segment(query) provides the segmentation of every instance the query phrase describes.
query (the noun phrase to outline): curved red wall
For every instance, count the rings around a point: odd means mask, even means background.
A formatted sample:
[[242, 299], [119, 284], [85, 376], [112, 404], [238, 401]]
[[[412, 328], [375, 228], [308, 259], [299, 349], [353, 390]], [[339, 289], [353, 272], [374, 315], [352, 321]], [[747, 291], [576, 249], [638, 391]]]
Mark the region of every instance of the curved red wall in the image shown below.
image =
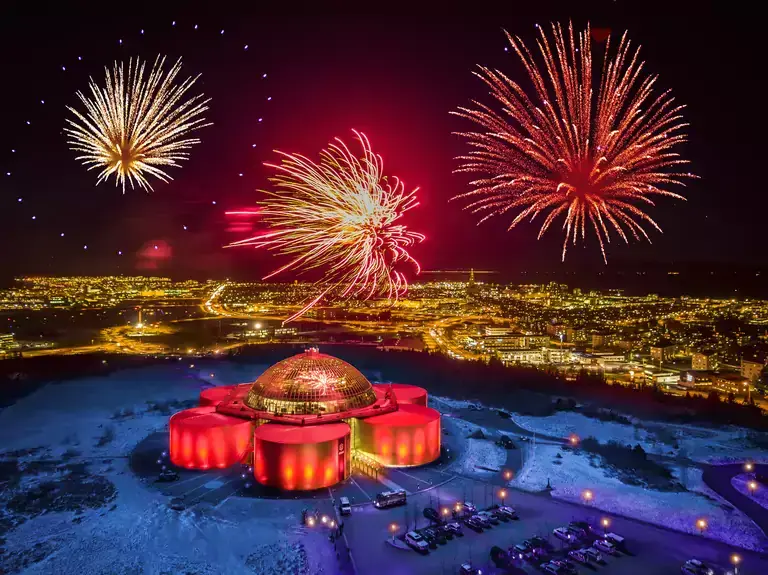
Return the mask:
[[390, 387], [394, 393], [398, 404], [414, 404], [426, 407], [428, 396], [427, 391], [423, 388], [416, 386], [405, 384], [391, 383], [393, 384], [377, 384], [372, 386], [376, 394], [377, 398], [383, 398]]
[[212, 405], [188, 409], [175, 414], [170, 418], [170, 460], [177, 466], [193, 469], [226, 468], [243, 460], [249, 449], [253, 424], [249, 421], [217, 413]]
[[395, 467], [417, 466], [431, 462], [440, 456], [440, 414], [436, 410], [418, 405], [408, 404], [399, 404], [398, 411], [359, 420], [357, 446], [360, 450], [371, 454], [384, 465]]
[[254, 433], [254, 477], [259, 483], [285, 490], [310, 490], [331, 486], [348, 477], [350, 473], [350, 427], [346, 423], [340, 422], [305, 427], [275, 423], [266, 423], [257, 428]]
[[249, 392], [251, 384], [239, 384], [241, 385], [217, 386], [200, 391], [199, 406], [215, 406], [226, 400], [237, 399], [242, 399]]

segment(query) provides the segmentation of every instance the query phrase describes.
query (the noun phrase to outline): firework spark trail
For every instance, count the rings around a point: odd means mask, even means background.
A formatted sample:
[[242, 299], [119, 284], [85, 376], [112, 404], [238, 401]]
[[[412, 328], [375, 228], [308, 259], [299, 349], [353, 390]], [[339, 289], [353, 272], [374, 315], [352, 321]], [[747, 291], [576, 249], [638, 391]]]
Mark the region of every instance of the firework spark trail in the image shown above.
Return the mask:
[[209, 125], [202, 116], [210, 99], [203, 100], [202, 94], [185, 99], [186, 94], [200, 76], [189, 78], [180, 84], [173, 83], [182, 68], [180, 58], [166, 75], [164, 69], [165, 57], [158, 56], [147, 77], [144, 63], [139, 58], [129, 60], [127, 75], [123, 63], [115, 63], [112, 71], [105, 68], [106, 78], [104, 88], [90, 79], [90, 97], [78, 91], [77, 95], [85, 108], [85, 114], [71, 107], [67, 108], [75, 115], [74, 119], [67, 118], [67, 142], [71, 149], [80, 154], [76, 158], [91, 170], [100, 169], [97, 185], [114, 174], [116, 185], [122, 185], [124, 193], [127, 180], [132, 189], [136, 185], [147, 191], [153, 190], [147, 178], [151, 175], [165, 182], [172, 179], [164, 169], [179, 166], [179, 161], [188, 159], [187, 149], [201, 140], [185, 137], [192, 131]]
[[652, 197], [657, 195], [686, 199], [666, 187], [685, 184], [685, 179], [696, 177], [679, 167], [688, 162], [672, 149], [686, 140], [682, 109], [666, 91], [656, 96], [653, 90], [657, 76], [644, 76], [638, 48], [632, 51], [626, 33], [621, 37], [615, 55], [609, 58], [610, 38], [607, 44], [597, 94], [593, 88], [590, 29], [575, 35], [571, 24], [566, 35], [561, 24], [552, 24], [551, 38], [540, 27], [537, 45], [544, 65], [537, 64], [531, 52], [518, 37], [506, 36], [522, 62], [534, 86], [534, 98], [530, 98], [519, 85], [500, 72], [483, 67], [475, 74], [487, 84], [502, 113], [473, 100], [474, 108], [460, 108], [455, 114], [477, 123], [482, 131], [461, 133], [473, 149], [461, 158], [460, 172], [481, 174], [481, 178], [470, 182], [473, 189], [454, 198], [470, 198], [468, 209], [483, 216], [479, 222], [509, 212], [514, 215], [509, 230], [530, 216], [531, 221], [541, 214], [543, 219], [538, 238], [562, 215], [565, 235], [561, 259], [565, 259], [568, 243], [585, 239], [587, 227], [595, 231], [605, 262], [612, 231], [628, 243], [629, 237], [650, 239], [643, 225], [662, 230], [637, 204], [655, 205]]
[[339, 138], [321, 153], [319, 164], [301, 155], [281, 153], [281, 165], [266, 164], [279, 172], [271, 180], [275, 186], [274, 191], [267, 191], [259, 212], [271, 231], [231, 244], [227, 247], [247, 245], [266, 248], [291, 257], [291, 261], [263, 278], [268, 279], [288, 270], [301, 272], [324, 267], [324, 277], [318, 282], [323, 288], [320, 294], [287, 319], [286, 323], [301, 316], [335, 288], [340, 288], [342, 298], [358, 297], [365, 299], [379, 295], [395, 300], [407, 290], [407, 278], [395, 265], [409, 262], [420, 272], [419, 264], [408, 252], [408, 248], [424, 240], [424, 235], [409, 230], [398, 221], [404, 213], [418, 205], [415, 194], [418, 188], [407, 193], [402, 182], [395, 177], [391, 185], [383, 174], [383, 158], [373, 153], [367, 136], [355, 131], [363, 152], [363, 158], [356, 158]]

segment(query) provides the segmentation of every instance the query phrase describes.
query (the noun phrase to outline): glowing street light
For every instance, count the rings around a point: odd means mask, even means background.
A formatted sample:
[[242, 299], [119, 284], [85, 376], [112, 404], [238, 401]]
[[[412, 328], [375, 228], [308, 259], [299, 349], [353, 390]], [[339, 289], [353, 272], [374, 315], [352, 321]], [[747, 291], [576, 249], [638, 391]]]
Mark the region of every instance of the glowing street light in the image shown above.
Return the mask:
[[702, 518], [697, 520], [696, 525], [702, 535], [708, 525], [706, 520]]
[[582, 496], [583, 500], [587, 503], [590, 503], [594, 498], [594, 494], [591, 490], [587, 489], [582, 492]]
[[576, 446], [578, 445], [580, 440], [577, 434], [571, 434], [569, 437], [569, 442], [572, 446]]
[[512, 472], [509, 470], [505, 470], [504, 473], [504, 479], [508, 481], [512, 478]]
[[442, 515], [447, 516], [450, 512], [448, 508], [447, 507], [443, 507], [441, 511]]
[[744, 464], [744, 470], [747, 472], [752, 472], [754, 468], [754, 467], [753, 463], [749, 462], [748, 462]]
[[328, 522], [328, 517], [324, 515], [321, 517], [321, 521], [324, 525], [325, 524]]
[[315, 521], [314, 517], [310, 517], [307, 519], [307, 523], [309, 527], [314, 527], [315, 523]]
[[392, 541], [394, 544], [394, 539], [395, 533], [397, 529], [397, 524], [393, 523], [389, 526], [392, 536]]
[[749, 489], [750, 493], [754, 493], [758, 487], [758, 485], [756, 481], [752, 480], [747, 483], [748, 491]]
[[737, 554], [732, 554], [730, 558], [731, 563], [734, 565], [734, 575], [738, 575], [738, 567], [741, 561], [741, 557]]
[[505, 498], [507, 494], [507, 491], [503, 489], [501, 491], [500, 489], [499, 495], [501, 499], [503, 507], [505, 504]]
[[608, 528], [610, 524], [610, 520], [607, 518], [603, 518], [601, 519], [601, 523], [603, 530], [604, 535], [606, 534], [607, 528]]

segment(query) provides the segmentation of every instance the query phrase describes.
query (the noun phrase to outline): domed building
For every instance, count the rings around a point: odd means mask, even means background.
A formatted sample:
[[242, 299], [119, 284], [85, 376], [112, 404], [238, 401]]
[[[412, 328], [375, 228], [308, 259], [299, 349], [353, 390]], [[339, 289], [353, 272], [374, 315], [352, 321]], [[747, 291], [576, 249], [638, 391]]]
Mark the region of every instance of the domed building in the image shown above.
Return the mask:
[[440, 453], [440, 414], [427, 406], [427, 391], [419, 387], [401, 384], [372, 385], [362, 373], [348, 363], [313, 348], [274, 364], [251, 384], [221, 386], [201, 392], [200, 406], [174, 414], [170, 421], [170, 457], [175, 465], [191, 469], [226, 468], [239, 463], [252, 464], [255, 479], [262, 484], [288, 490], [308, 490], [330, 486], [349, 477], [354, 453], [389, 467], [421, 466], [438, 458]]

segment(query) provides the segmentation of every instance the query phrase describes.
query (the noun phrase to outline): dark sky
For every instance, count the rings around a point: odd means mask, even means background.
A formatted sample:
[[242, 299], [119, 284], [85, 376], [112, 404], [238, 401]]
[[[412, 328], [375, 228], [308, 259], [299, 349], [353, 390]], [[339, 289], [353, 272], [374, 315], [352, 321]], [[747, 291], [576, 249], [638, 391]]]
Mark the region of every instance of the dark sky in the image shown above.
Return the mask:
[[[651, 213], [666, 233], [652, 235], [653, 244], [611, 245], [608, 265], [680, 262], [711, 262], [768, 265], [763, 229], [767, 204], [758, 156], [764, 149], [761, 112], [764, 91], [757, 89], [762, 70], [755, 19], [735, 12], [737, 3], [696, 3], [695, 10], [665, 2], [503, 2], [509, 9], [484, 8], [482, 3], [443, 3], [438, 11], [396, 9], [376, 14], [348, 13], [338, 10], [274, 13], [225, 8], [211, 12], [120, 4], [89, 10], [85, 5], [51, 13], [28, 2], [5, 2], [0, 19], [0, 52], [2, 58], [0, 142], [0, 274], [148, 272], [147, 261], [160, 273], [178, 276], [256, 278], [276, 267], [272, 256], [250, 250], [221, 250], [223, 244], [242, 237], [228, 230], [224, 210], [254, 205], [268, 173], [261, 162], [275, 160], [274, 148], [313, 156], [336, 135], [351, 140], [353, 127], [366, 133], [384, 160], [387, 173], [397, 175], [410, 187], [419, 186], [422, 205], [411, 212], [405, 222], [429, 238], [414, 251], [425, 269], [475, 267], [512, 271], [523, 269], [564, 270], [603, 265], [594, 239], [569, 252], [567, 263], [561, 265], [559, 228], [536, 242], [537, 227], [525, 224], [508, 233], [502, 217], [477, 227], [474, 217], [448, 198], [466, 189], [467, 177], [451, 173], [466, 144], [450, 133], [470, 126], [447, 112], [476, 98], [488, 102], [487, 89], [470, 73], [477, 63], [499, 68], [526, 87], [530, 86], [514, 54], [504, 52], [503, 28], [532, 42], [536, 23], [573, 20], [577, 26], [610, 27], [615, 33], [628, 29], [662, 88], [672, 88], [678, 100], [688, 105], [691, 141], [682, 149], [701, 179], [687, 188], [688, 203], [662, 199]], [[158, 53], [184, 58], [184, 76], [202, 73], [202, 90], [213, 99], [208, 117], [215, 125], [198, 132], [202, 140], [170, 184], [157, 183], [153, 194], [129, 189], [124, 195], [112, 182], [95, 186], [96, 176], [79, 165], [63, 140], [65, 105], [75, 105], [75, 90], [86, 89], [89, 74], [102, 81], [104, 66], [134, 55], [153, 59]], [[155, 258], [140, 257], [146, 248]]]

